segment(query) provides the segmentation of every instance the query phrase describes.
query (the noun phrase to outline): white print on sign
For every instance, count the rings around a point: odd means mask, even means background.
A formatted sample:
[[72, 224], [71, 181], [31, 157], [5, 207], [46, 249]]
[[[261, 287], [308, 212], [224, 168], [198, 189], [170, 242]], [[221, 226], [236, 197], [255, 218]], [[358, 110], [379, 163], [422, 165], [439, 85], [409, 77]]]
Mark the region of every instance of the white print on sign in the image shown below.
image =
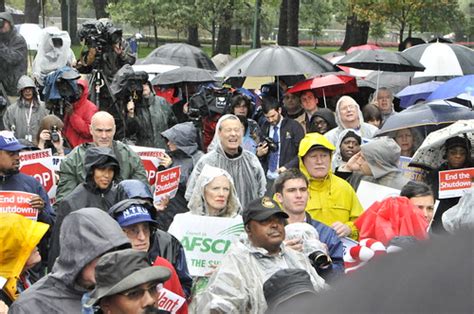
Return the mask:
[[167, 311], [173, 314], [177, 312], [183, 305], [186, 299], [182, 297], [165, 288], [159, 288], [158, 293], [158, 309], [161, 310]]
[[54, 173], [53, 158], [52, 154], [51, 149], [45, 149], [47, 150], [29, 151], [20, 153], [20, 172], [33, 177], [38, 181], [39, 181], [46, 191], [50, 199], [54, 199], [56, 195], [56, 188], [57, 184], [56, 179]]
[[148, 180], [151, 186], [155, 184], [157, 169], [165, 152], [164, 149], [153, 148], [137, 146], [129, 145], [129, 146], [140, 158], [142, 162], [146, 172]]
[[34, 194], [25, 192], [17, 191], [0, 191], [0, 212], [5, 213], [15, 213], [36, 221], [38, 217], [38, 209], [32, 208], [30, 204], [31, 199], [35, 196]]
[[464, 168], [462, 169], [448, 170], [439, 172], [439, 198], [442, 199], [456, 197], [461, 197], [465, 192], [471, 188], [474, 177], [474, 168]]
[[154, 204], [160, 204], [165, 197], [170, 199], [175, 196], [179, 186], [179, 182], [181, 171], [181, 167], [177, 166], [163, 171], [158, 172], [156, 176], [154, 196]]
[[168, 231], [180, 241], [184, 249], [189, 272], [191, 276], [206, 276], [214, 269], [213, 267], [221, 263], [222, 259], [229, 249], [232, 243], [238, 240], [239, 236], [244, 232], [242, 217], [239, 215], [233, 218], [194, 215], [189, 213], [176, 215]]

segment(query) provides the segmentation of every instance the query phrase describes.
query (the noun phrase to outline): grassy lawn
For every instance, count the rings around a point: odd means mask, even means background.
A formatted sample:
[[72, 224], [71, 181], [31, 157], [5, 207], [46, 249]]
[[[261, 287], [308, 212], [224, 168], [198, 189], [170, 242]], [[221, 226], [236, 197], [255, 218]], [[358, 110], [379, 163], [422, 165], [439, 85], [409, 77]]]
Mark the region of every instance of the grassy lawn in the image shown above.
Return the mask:
[[[320, 47], [316, 48], [310, 47], [303, 47], [303, 48], [320, 55], [323, 55], [332, 52], [337, 51], [339, 47]], [[248, 46], [231, 46], [231, 55], [234, 57], [238, 57], [246, 52], [251, 48]], [[155, 49], [154, 47], [148, 47], [145, 45], [140, 45], [138, 55], [139, 58], [143, 58], [147, 56], [151, 51]], [[204, 45], [201, 48], [208, 56], [212, 57], [212, 50], [210, 45]], [[72, 48], [75, 54], [76, 58], [78, 58], [80, 54], [81, 49], [81, 45], [73, 45]]]

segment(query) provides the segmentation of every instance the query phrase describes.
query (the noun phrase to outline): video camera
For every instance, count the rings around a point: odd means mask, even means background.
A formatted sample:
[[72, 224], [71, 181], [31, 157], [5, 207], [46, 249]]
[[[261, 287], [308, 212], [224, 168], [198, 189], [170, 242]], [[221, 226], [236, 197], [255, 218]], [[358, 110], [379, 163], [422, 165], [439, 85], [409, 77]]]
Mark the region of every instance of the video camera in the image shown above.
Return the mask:
[[63, 67], [48, 75], [45, 79], [45, 87], [43, 91], [47, 109], [62, 119], [64, 116], [65, 110], [65, 106], [74, 103], [80, 98], [81, 94], [77, 85], [77, 81], [80, 77], [79, 73], [75, 69], [68, 67]]
[[80, 40], [84, 42], [89, 49], [94, 48], [95, 50], [95, 55], [90, 56], [86, 53], [81, 57], [86, 65], [91, 66], [94, 68], [101, 68], [102, 54], [109, 51], [112, 51], [112, 46], [121, 42], [122, 38], [122, 29], [114, 27], [110, 21], [96, 20], [98, 21], [88, 21], [82, 24], [78, 34]]
[[233, 95], [230, 89], [224, 88], [218, 88], [206, 87], [200, 92], [192, 96], [189, 101], [188, 116], [191, 121], [198, 120], [202, 117], [212, 116], [214, 114], [224, 114], [227, 110], [231, 103], [231, 100]]

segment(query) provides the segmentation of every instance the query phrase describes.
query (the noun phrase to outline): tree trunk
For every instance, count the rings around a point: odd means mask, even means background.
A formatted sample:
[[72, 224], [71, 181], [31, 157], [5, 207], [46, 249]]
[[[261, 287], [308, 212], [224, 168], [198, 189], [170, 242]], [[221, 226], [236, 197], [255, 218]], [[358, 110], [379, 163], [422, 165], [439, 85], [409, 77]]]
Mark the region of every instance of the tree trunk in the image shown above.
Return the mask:
[[156, 22], [156, 20], [157, 19], [153, 18], [153, 23], [154, 39], [154, 44], [155, 48], [157, 48], [159, 43], [158, 42], [158, 26]]
[[214, 21], [213, 19], [211, 29], [212, 27], [211, 34], [212, 38], [211, 41], [212, 55], [215, 55], [216, 43], [216, 26], [215, 19]]
[[201, 47], [199, 39], [198, 25], [188, 26], [188, 36], [187, 43], [194, 46], [199, 47]]
[[96, 19], [104, 18], [108, 18], [109, 16], [108, 12], [106, 12], [106, 8], [108, 4], [108, 0], [93, 0], [93, 3], [95, 11]]
[[61, 0], [60, 6], [61, 16], [61, 29], [69, 32], [68, 19], [69, 18], [68, 11], [68, 7], [66, 1], [67, 0]]
[[253, 23], [254, 23], [253, 27], [252, 36], [252, 48], [261, 48], [260, 32], [261, 24], [260, 19], [261, 21], [261, 12], [262, 0], [256, 0], [255, 5], [255, 14]]
[[299, 5], [300, 1], [298, 0], [287, 0], [288, 2], [288, 12], [287, 10], [288, 18], [288, 45], [291, 46], [298, 47], [299, 45]]
[[231, 23], [233, 15], [234, 5], [234, 0], [229, 0], [228, 3], [229, 4], [222, 13], [222, 16], [220, 20], [219, 29], [217, 39], [216, 49], [215, 53], [218, 54], [220, 53], [225, 54], [231, 54], [231, 42], [230, 38], [231, 28], [232, 24]]
[[70, 6], [71, 6], [70, 15], [70, 19], [69, 23], [70, 27], [69, 34], [71, 39], [71, 43], [74, 44], [78, 44], [79, 40], [77, 34], [77, 22], [78, 4], [78, 0], [69, 0]]
[[278, 36], [277, 41], [278, 45], [286, 46], [288, 43], [288, 0], [281, 0], [280, 10], [279, 23]]
[[402, 24], [399, 31], [399, 43], [402, 43], [404, 39], [403, 40], [404, 35], [405, 25], [403, 22]]
[[6, 11], [5, 6], [5, 0], [0, 0], [0, 12], [4, 12]]
[[344, 51], [353, 46], [367, 44], [368, 37], [370, 25], [370, 22], [366, 21], [359, 21], [355, 14], [351, 16], [348, 16], [346, 22], [346, 29], [344, 41], [340, 49]]
[[409, 24], [408, 35], [408, 37], [412, 37], [412, 26], [413, 25]]
[[40, 2], [36, 0], [25, 0], [25, 4], [24, 13], [25, 18], [24, 22], [27, 23], [39, 24], [39, 16], [41, 9]]

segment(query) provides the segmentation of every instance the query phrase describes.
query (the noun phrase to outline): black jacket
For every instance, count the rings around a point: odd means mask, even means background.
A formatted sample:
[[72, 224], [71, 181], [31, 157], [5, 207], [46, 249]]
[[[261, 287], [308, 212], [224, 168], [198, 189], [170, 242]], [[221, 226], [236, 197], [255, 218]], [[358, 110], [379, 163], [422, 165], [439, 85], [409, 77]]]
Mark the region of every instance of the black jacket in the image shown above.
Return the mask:
[[[281, 124], [281, 128], [279, 131], [280, 139], [279, 148], [280, 146], [279, 167], [292, 168], [298, 168], [298, 156], [299, 142], [304, 138], [305, 133], [301, 125], [297, 122], [291, 119], [283, 118]], [[263, 168], [266, 173], [268, 169], [268, 163], [269, 153], [259, 158]], [[263, 136], [269, 136], [270, 124], [268, 121], [265, 121], [262, 127], [262, 132]]]
[[68, 195], [59, 203], [56, 212], [57, 217], [54, 225], [50, 242], [50, 249], [48, 259], [48, 268], [51, 270], [57, 257], [60, 255], [59, 246], [60, 228], [65, 217], [71, 213], [85, 207], [92, 207], [99, 208], [107, 212], [109, 208], [126, 197], [125, 193], [121, 187], [117, 186], [112, 182], [107, 189], [101, 190], [95, 183], [93, 179], [93, 169], [100, 168], [106, 165], [115, 167], [115, 176], [119, 175], [119, 165], [110, 148], [91, 147], [87, 150], [85, 160], [86, 182], [80, 184]]

